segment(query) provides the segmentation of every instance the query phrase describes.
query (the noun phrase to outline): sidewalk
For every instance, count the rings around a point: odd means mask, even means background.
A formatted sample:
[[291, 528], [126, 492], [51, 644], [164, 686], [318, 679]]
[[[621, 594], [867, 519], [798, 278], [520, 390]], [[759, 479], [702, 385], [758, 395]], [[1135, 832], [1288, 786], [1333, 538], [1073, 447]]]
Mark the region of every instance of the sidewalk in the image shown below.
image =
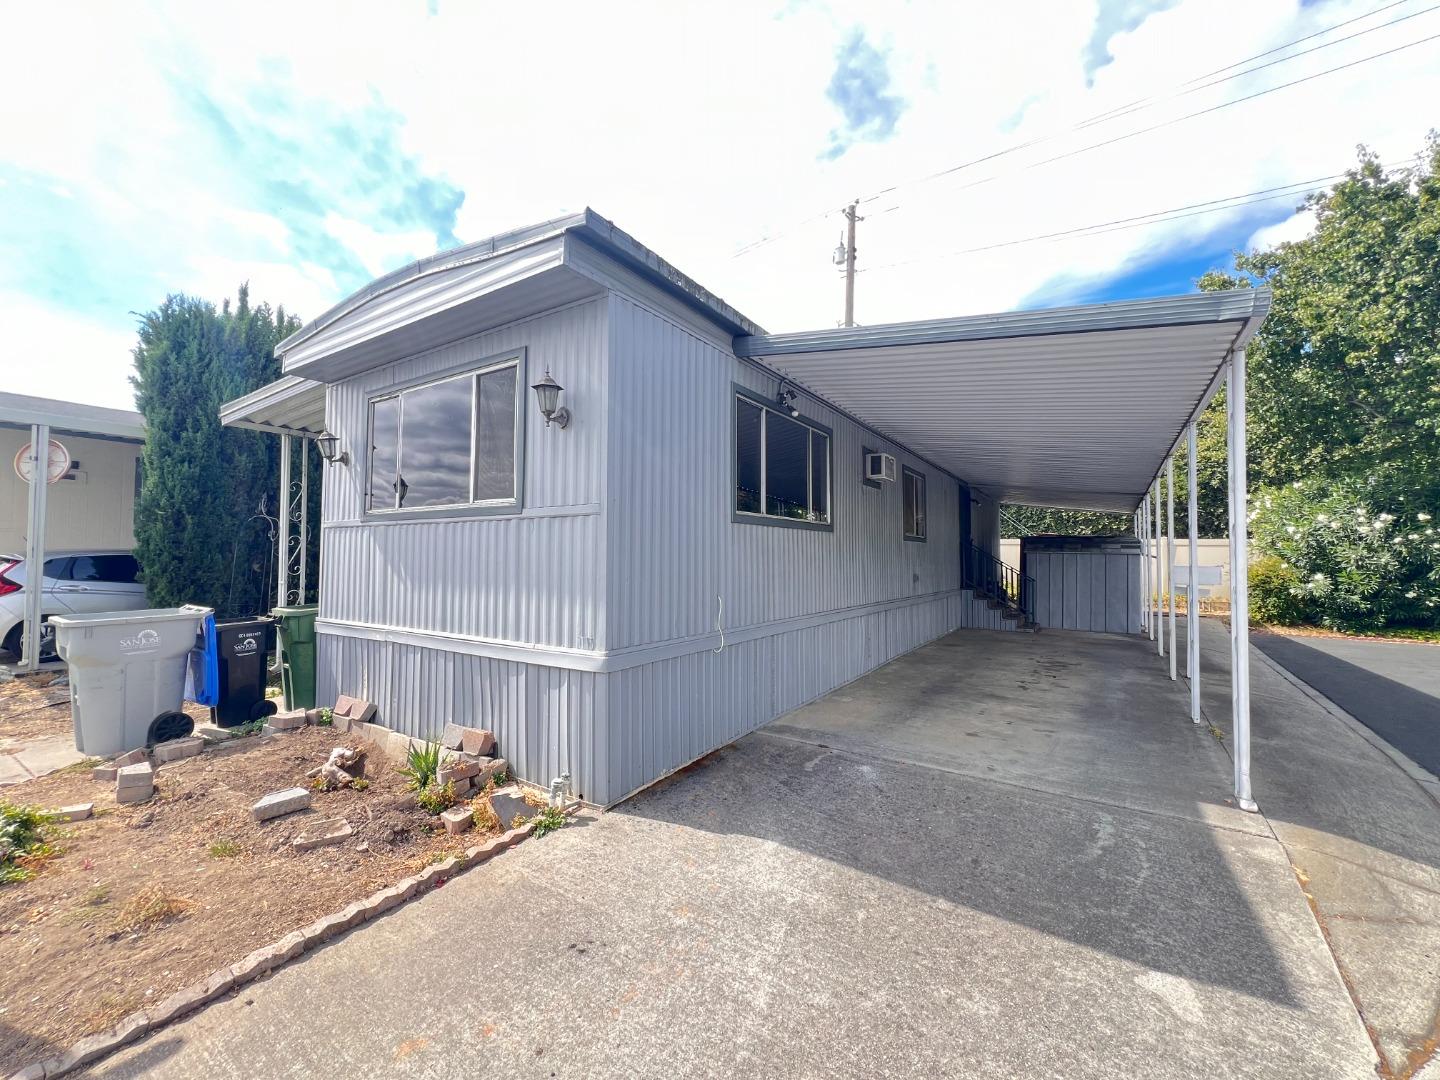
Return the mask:
[[[1440, 806], [1426, 788], [1334, 712], [1301, 692], [1258, 653], [1252, 653], [1252, 782], [1259, 807], [1288, 855], [1372, 1040], [1383, 1055], [1391, 1076], [1406, 1077], [1432, 1054], [1440, 1037]], [[1202, 620], [1201, 705], [1207, 718], [1230, 737], [1228, 632], [1218, 620]]]

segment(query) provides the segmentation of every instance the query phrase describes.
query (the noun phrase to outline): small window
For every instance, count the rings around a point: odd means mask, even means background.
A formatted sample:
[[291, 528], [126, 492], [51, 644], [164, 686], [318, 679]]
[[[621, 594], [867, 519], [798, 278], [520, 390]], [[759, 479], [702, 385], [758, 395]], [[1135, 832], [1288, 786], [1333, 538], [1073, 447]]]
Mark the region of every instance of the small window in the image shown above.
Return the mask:
[[477, 371], [421, 384], [371, 401], [368, 497], [371, 512], [517, 503], [517, 444], [519, 396], [519, 357], [512, 357]]
[[131, 555], [82, 555], [75, 558], [70, 575], [72, 580], [132, 584], [136, 582], [138, 571], [138, 564]]
[[767, 407], [746, 396], [737, 393], [735, 419], [735, 513], [797, 524], [827, 526], [830, 521], [830, 435], [827, 431]]
[[924, 475], [905, 466], [902, 470], [903, 482], [903, 505], [904, 539], [911, 541], [924, 541], [926, 537], [926, 496]]
[[71, 580], [70, 569], [72, 560], [70, 556], [47, 559], [42, 565], [42, 577], [57, 580]]

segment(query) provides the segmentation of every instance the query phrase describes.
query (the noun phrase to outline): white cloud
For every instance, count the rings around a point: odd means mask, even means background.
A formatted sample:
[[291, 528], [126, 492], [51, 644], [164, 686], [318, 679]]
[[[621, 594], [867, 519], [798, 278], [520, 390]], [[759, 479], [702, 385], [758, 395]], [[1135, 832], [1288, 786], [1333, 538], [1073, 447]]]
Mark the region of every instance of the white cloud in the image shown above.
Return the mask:
[[1257, 229], [1250, 237], [1243, 250], [1251, 251], [1272, 249], [1282, 243], [1293, 242], [1304, 239], [1314, 231], [1316, 224], [1316, 215], [1311, 211], [1306, 210], [1296, 213], [1286, 220]]
[[7, 327], [4, 391], [116, 408], [134, 408], [133, 392], [127, 380], [133, 369], [131, 351], [136, 341], [134, 330], [85, 318], [11, 291], [0, 291], [0, 325]]
[[[0, 159], [54, 178], [112, 221], [130, 220], [155, 246], [163, 288], [211, 289], [218, 298], [248, 276], [256, 295], [312, 316], [354, 286], [284, 226], [278, 205], [236, 205], [226, 162], [207, 157], [179, 100], [186, 87], [208, 87], [223, 115], [242, 116], [248, 89], [283, 86], [287, 100], [359, 111], [380, 103], [404, 117], [395, 148], [466, 191], [455, 232], [466, 241], [591, 205], [771, 330], [833, 325], [840, 313], [841, 282], [829, 260], [841, 226], [834, 210], [851, 198], [900, 185], [862, 208], [857, 314], [866, 323], [1004, 309], [1059, 281], [1097, 282], [1191, 244], [1231, 248], [1285, 208], [1283, 201], [1136, 229], [941, 258], [934, 256], [1339, 173], [1364, 141], [1390, 162], [1418, 151], [1440, 95], [1440, 44], [1433, 43], [1088, 152], [1084, 146], [1440, 31], [1438, 12], [1186, 97], [1166, 97], [1176, 83], [1368, 11], [1371, 0], [1183, 0], [1107, 41], [1111, 61], [1088, 84], [1083, 60], [1097, 21], [1096, 5], [994, 5], [765, 2], [476, 5], [441, 3], [436, 18], [421, 4], [292, 5], [253, 4], [244, 20], [216, 7], [162, 3], [143, 18], [99, 6], [83, 20], [42, 4], [19, 12], [27, 41], [65, 40], [70, 78], [39, 99], [29, 88], [56, 83], [45, 50], [31, 50], [0, 76], [0, 93], [32, 104], [7, 132]], [[907, 103], [889, 141], [856, 144], [834, 162], [820, 159], [840, 115], [825, 95], [841, 43], [858, 27], [888, 55], [892, 90]], [[431, 235], [370, 218], [361, 210], [405, 193], [364, 191], [323, 215], [324, 230], [371, 274], [434, 249]], [[1155, 107], [925, 182], [910, 182], [1154, 94]], [[781, 237], [736, 259], [735, 249], [770, 233]], [[249, 165], [275, 183], [295, 178]], [[1064, 161], [1023, 168], [1074, 150]]]

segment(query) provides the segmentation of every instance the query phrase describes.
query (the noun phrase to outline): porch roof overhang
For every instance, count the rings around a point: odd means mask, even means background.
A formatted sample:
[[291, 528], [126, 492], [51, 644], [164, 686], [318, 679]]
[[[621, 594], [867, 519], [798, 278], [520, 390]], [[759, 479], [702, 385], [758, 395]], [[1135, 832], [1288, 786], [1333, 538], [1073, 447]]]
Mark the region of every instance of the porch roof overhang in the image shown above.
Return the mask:
[[736, 354], [757, 360], [995, 498], [1012, 503], [1119, 512], [1133, 512], [1183, 435], [1218, 390], [1228, 357], [1254, 334], [1270, 309], [1270, 290], [1260, 288], [1044, 310], [797, 333], [735, 338]]
[[323, 384], [295, 376], [285, 376], [241, 397], [225, 403], [220, 410], [221, 425], [313, 439], [325, 429], [325, 388]]

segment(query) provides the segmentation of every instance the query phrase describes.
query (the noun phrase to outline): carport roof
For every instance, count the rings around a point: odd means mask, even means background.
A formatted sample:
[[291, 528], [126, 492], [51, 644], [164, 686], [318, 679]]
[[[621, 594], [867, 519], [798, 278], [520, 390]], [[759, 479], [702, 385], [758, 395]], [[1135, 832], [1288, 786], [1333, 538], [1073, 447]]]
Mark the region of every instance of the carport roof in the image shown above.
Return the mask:
[[800, 386], [1004, 502], [1122, 512], [1134, 511], [1191, 420], [1198, 416], [1218, 388], [1229, 354], [1249, 340], [1269, 311], [1270, 290], [1262, 288], [939, 320], [736, 338], [736, 353], [759, 360]]

